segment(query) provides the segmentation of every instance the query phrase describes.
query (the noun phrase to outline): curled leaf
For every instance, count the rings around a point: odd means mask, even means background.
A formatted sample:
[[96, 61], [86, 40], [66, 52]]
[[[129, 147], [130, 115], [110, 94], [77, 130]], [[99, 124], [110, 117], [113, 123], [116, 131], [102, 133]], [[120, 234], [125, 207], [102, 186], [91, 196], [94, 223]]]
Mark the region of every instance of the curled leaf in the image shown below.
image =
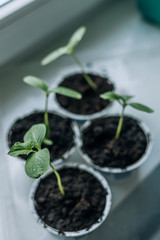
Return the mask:
[[27, 155], [33, 151], [32, 149], [34, 146], [33, 142], [31, 141], [27, 141], [23, 143], [17, 142], [14, 144], [8, 153], [10, 156], [16, 157], [23, 154]]

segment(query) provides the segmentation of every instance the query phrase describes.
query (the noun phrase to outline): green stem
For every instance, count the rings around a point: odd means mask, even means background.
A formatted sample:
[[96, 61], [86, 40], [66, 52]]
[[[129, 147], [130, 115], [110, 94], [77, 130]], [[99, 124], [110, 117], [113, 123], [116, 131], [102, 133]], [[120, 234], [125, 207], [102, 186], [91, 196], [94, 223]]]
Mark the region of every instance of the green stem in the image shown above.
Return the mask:
[[53, 171], [56, 176], [59, 189], [62, 195], [64, 196], [65, 194], [62, 184], [60, 175], [59, 174], [54, 168], [50, 162], [50, 167], [51, 167]]
[[84, 77], [88, 84], [95, 90], [97, 89], [97, 86], [96, 85], [93, 81], [85, 71], [81, 63], [77, 57], [76, 57], [74, 53], [71, 54], [71, 55], [79, 67], [81, 68], [83, 77]]
[[48, 100], [49, 94], [46, 94], [45, 105], [44, 119], [44, 123], [46, 127], [47, 131], [46, 132], [46, 138], [49, 138], [50, 134], [50, 129], [48, 117]]
[[118, 126], [117, 129], [115, 137], [116, 140], [119, 139], [119, 138], [122, 128], [124, 116], [124, 112], [125, 106], [123, 105], [121, 116], [119, 120]]

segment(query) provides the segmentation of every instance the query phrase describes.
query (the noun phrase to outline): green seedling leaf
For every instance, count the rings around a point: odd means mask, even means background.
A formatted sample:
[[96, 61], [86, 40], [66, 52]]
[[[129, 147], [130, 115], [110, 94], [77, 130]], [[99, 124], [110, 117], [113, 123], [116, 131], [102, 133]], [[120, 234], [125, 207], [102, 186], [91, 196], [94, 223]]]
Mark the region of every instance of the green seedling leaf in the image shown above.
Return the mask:
[[149, 113], [153, 113], [154, 111], [154, 110], [142, 104], [136, 103], [130, 103], [127, 105], [131, 106], [131, 107], [141, 111]]
[[52, 146], [53, 145], [53, 141], [49, 139], [45, 138], [43, 141], [43, 143], [49, 146]]
[[43, 59], [42, 58], [41, 65], [42, 65], [44, 66], [50, 63], [55, 60], [61, 56], [65, 54], [68, 54], [68, 48], [69, 47], [66, 46], [62, 47], [54, 51], [49, 54]]
[[115, 101], [116, 100], [120, 100], [121, 98], [121, 96], [111, 91], [107, 91], [109, 92], [106, 92], [100, 95], [101, 98], [105, 100]]
[[116, 101], [122, 106], [122, 111], [121, 115], [119, 119], [118, 126], [116, 132], [115, 138], [116, 140], [119, 139], [122, 128], [124, 116], [124, 112], [126, 107], [129, 106], [138, 110], [149, 113], [153, 113], [154, 111], [150, 108], [144, 105], [137, 103], [132, 102], [128, 102], [129, 100], [133, 98], [133, 96], [125, 95], [119, 95], [113, 92], [106, 92], [102, 94], [101, 93], [100, 97], [105, 100]]
[[71, 98], [80, 99], [82, 98], [82, 95], [78, 92], [74, 90], [64, 87], [58, 87], [53, 89], [49, 92], [54, 92], [61, 95], [66, 96]]
[[44, 148], [44, 149], [32, 154], [27, 160], [26, 162], [25, 169], [27, 175], [32, 178], [38, 178], [46, 172], [47, 172], [48, 169], [50, 165], [50, 156], [49, 152], [47, 148]]
[[46, 128], [44, 124], [36, 124], [34, 125], [33, 125], [25, 135], [24, 138], [24, 142], [28, 141], [32, 141], [34, 145], [34, 147], [38, 149], [39, 151], [41, 147], [41, 145], [45, 137], [46, 133]]
[[122, 95], [120, 96], [123, 101], [126, 102], [134, 97], [135, 96], [124, 95]]
[[82, 26], [76, 30], [71, 37], [67, 46], [68, 46], [68, 54], [71, 54], [72, 53], [74, 48], [76, 47], [83, 37], [86, 31], [86, 27]]
[[34, 145], [32, 141], [27, 141], [23, 143], [18, 142], [14, 144], [8, 153], [10, 156], [16, 157], [23, 154], [29, 155], [28, 154], [34, 151], [31, 149], [35, 146]]
[[46, 92], [48, 91], [48, 83], [44, 80], [41, 79], [34, 76], [29, 75], [31, 76], [27, 76], [23, 78], [23, 81], [27, 84], [40, 89]]
[[74, 47], [79, 43], [86, 31], [86, 28], [82, 26], [82, 27], [79, 28], [79, 29], [74, 32], [69, 41], [67, 45], [57, 49], [58, 50], [55, 50], [49, 54], [43, 59], [42, 58], [41, 65], [43, 65], [44, 66], [48, 64], [62, 56], [66, 54], [69, 55], [71, 55], [73, 52]]

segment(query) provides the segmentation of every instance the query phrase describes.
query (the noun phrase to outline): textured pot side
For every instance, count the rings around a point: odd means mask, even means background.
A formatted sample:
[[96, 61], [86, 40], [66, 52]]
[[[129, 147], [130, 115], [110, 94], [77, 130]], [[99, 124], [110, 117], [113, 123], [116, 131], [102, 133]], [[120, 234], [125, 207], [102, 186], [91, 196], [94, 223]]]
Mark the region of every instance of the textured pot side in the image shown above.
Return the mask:
[[[37, 222], [44, 228], [49, 232], [54, 235], [57, 239], [61, 239], [67, 240], [72, 239], [70, 240], [86, 239], [87, 235], [99, 227], [105, 220], [109, 213], [111, 206], [111, 191], [109, 186], [107, 182], [103, 176], [98, 172], [93, 169], [92, 168], [85, 165], [80, 164], [70, 163], [71, 164], [67, 164], [64, 166], [60, 166], [56, 167], [57, 170], [61, 169], [64, 167], [71, 167], [80, 169], [85, 171], [91, 174], [92, 175], [100, 182], [104, 189], [106, 189], [108, 193], [106, 196], [106, 202], [102, 217], [94, 224], [88, 229], [84, 229], [76, 232], [64, 232], [64, 234], [59, 234], [58, 230], [55, 229], [49, 226], [42, 221], [38, 215], [35, 208], [34, 201], [34, 196], [40, 182], [41, 178], [35, 181], [32, 186], [30, 193], [29, 202], [31, 210]], [[42, 177], [42, 180], [46, 176], [52, 172], [50, 171]]]
[[[123, 169], [119, 168], [100, 167], [100, 166], [94, 164], [91, 158], [82, 150], [83, 144], [83, 140], [82, 140], [80, 131], [83, 132], [83, 130], [87, 128], [91, 123], [91, 121], [88, 121], [86, 122], [82, 125], [78, 134], [77, 141], [78, 151], [79, 149], [80, 154], [82, 157], [86, 162], [88, 164], [97, 170], [104, 174], [107, 179], [112, 181], [117, 180], [123, 180], [127, 177], [131, 175], [131, 173], [139, 167], [146, 161], [150, 154], [151, 153], [152, 145], [153, 144], [151, 134], [149, 129], [145, 123], [131, 116], [127, 115], [125, 115], [136, 120], [137, 120], [139, 125], [143, 131], [146, 137], [147, 142], [147, 146], [145, 151], [142, 157], [135, 162], [135, 163], [130, 165]], [[118, 115], [112, 115], [108, 117], [113, 117]]]
[[[89, 120], [93, 120], [102, 117], [106, 115], [106, 113], [109, 113], [111, 109], [111, 106], [115, 103], [111, 102], [102, 110], [98, 112], [91, 114], [87, 115], [83, 115], [77, 114], [70, 112], [61, 106], [58, 102], [56, 98], [56, 94], [54, 94], [54, 104], [56, 108], [62, 115], [71, 119], [75, 120], [80, 123], [84, 123], [84, 121]], [[76, 69], [74, 72], [74, 66], [73, 68], [65, 69], [65, 71], [61, 72], [59, 76], [56, 80], [53, 85], [53, 87], [57, 87], [64, 79], [64, 78], [81, 72]], [[89, 72], [96, 75], [100, 75], [99, 76], [111, 79], [111, 81], [110, 83], [114, 85], [114, 89], [116, 89], [116, 84], [107, 74], [102, 72], [103, 71], [99, 69], [85, 68], [86, 72]], [[79, 101], [77, 100], [76, 100], [74, 101]], [[72, 89], [72, 86], [71, 87]]]
[[[74, 144], [73, 147], [72, 147], [64, 153], [61, 157], [57, 158], [52, 162], [54, 166], [55, 167], [65, 163], [74, 152], [76, 149], [76, 140], [79, 130], [77, 123], [74, 121], [72, 121], [72, 129], [74, 134], [73, 141]], [[25, 164], [25, 160], [22, 158], [17, 156], [16, 159], [22, 163], [23, 165]], [[63, 118], [66, 118], [63, 115], [54, 111], [54, 115], [55, 114]], [[8, 152], [9, 151], [9, 147], [7, 143]], [[9, 133], [10, 136], [13, 133]], [[12, 125], [11, 127], [8, 129], [11, 129]]]

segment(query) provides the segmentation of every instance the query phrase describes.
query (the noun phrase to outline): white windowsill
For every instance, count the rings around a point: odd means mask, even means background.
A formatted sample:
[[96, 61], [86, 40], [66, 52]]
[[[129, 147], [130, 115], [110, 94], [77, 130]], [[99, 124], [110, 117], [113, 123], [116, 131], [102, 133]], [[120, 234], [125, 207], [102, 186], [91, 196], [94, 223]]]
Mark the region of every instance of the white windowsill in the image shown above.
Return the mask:
[[32, 47], [40, 43], [51, 34], [56, 36], [63, 29], [67, 26], [69, 27], [71, 22], [76, 22], [82, 16], [84, 17], [88, 15], [88, 12], [95, 8], [102, 3], [108, 2], [113, 0], [88, 0], [83, 2], [83, 4], [78, 0], [26, 0], [15, 0], [12, 2], [7, 4], [2, 7], [3, 10], [0, 9], [0, 21], [1, 19], [0, 29], [1, 33], [0, 44], [1, 51], [0, 66], [12, 60]]
[[15, 0], [13, 1], [12, 1], [5, 5], [0, 8], [0, 20], [2, 20], [14, 13], [20, 9], [24, 7], [32, 2], [36, 1], [34, 0], [22, 0], [24, 1], [19, 0]]

